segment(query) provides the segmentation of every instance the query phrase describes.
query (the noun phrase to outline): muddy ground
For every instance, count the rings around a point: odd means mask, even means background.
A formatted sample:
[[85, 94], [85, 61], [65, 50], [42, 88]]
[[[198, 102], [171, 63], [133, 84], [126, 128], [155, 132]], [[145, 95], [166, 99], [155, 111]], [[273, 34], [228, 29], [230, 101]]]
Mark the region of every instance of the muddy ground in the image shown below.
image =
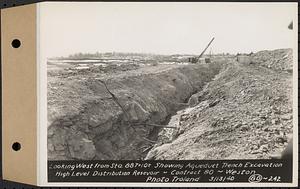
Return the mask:
[[111, 159], [119, 160], [126, 159], [244, 159], [269, 158], [273, 155], [282, 151], [291, 137], [292, 131], [292, 58], [290, 49], [282, 49], [275, 51], [262, 51], [251, 55], [251, 63], [237, 62], [236, 57], [226, 57], [215, 59], [209, 64], [166, 64], [113, 66], [109, 67], [97, 66], [76, 66], [68, 64], [48, 64], [48, 156], [50, 160], [73, 159], [96, 159], [100, 160]]

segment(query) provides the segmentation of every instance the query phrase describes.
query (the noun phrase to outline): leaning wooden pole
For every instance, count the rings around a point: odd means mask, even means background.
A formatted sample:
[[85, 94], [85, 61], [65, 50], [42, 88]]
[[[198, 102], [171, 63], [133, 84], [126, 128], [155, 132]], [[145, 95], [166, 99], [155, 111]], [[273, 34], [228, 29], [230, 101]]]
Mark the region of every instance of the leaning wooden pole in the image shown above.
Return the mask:
[[130, 121], [130, 117], [126, 110], [125, 109], [120, 103], [118, 99], [109, 89], [106, 83], [103, 81], [99, 79], [99, 83], [100, 82], [104, 85], [107, 92], [111, 95], [113, 100], [121, 109], [130, 127], [134, 129], [136, 131], [134, 127], [132, 126], [148, 125], [148, 126], [157, 127], [166, 128], [177, 129], [177, 127], [168, 126], [166, 125], [162, 125], [147, 123], [142, 123], [132, 124]]
[[116, 104], [120, 107], [123, 113], [124, 114], [129, 125], [129, 126], [135, 130], [135, 129], [136, 128], [132, 127], [132, 125], [130, 121], [130, 117], [123, 106], [119, 103], [118, 98], [108, 89], [107, 85], [104, 81], [100, 80], [99, 80], [105, 87], [107, 92], [112, 96], [112, 98]]

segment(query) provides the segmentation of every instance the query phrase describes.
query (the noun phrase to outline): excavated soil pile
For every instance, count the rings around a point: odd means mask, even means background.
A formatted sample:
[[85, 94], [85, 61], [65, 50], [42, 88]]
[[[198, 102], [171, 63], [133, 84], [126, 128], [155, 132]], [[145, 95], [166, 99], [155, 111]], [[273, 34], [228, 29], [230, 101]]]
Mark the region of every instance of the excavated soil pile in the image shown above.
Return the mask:
[[292, 54], [290, 49], [271, 51], [262, 51], [252, 55], [255, 61], [251, 64], [238, 63], [233, 58], [214, 79], [204, 87], [202, 91], [193, 95], [190, 100], [192, 102], [190, 107], [179, 111], [171, 118], [168, 126], [176, 127], [177, 129], [164, 128], [159, 134], [157, 142], [154, 147], [147, 155], [146, 159], [157, 159], [155, 160], [172, 159], [180, 160], [187, 159], [255, 159], [260, 158], [267, 159], [274, 155], [283, 151], [292, 135], [292, 73], [285, 71], [291, 69], [292, 65]]
[[185, 101], [194, 93], [198, 91], [218, 73], [221, 67], [221, 63], [213, 63], [204, 65], [160, 65], [140, 68], [133, 70], [103, 74], [98, 72], [86, 70], [85, 71], [66, 69], [57, 70], [53, 69], [48, 71], [48, 160], [82, 159], [86, 160], [93, 159], [102, 160], [143, 159], [151, 148], [157, 139], [157, 135], [166, 120], [180, 109], [186, 107]]
[[293, 67], [292, 60], [292, 49], [277, 49], [279, 50], [269, 51], [260, 51], [256, 53], [252, 54], [251, 59], [252, 59], [252, 63], [269, 68], [275, 70], [284, 70], [290, 72], [292, 72]]

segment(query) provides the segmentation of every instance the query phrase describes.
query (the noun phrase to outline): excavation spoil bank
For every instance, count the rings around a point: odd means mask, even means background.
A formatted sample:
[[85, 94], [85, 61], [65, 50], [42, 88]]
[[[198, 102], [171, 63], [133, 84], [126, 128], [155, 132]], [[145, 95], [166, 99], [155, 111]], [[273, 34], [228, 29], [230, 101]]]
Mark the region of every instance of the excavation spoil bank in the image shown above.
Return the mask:
[[158, 133], [169, 119], [169, 117], [179, 110], [188, 107], [186, 103], [190, 96], [198, 91], [217, 74], [218, 74], [222, 66], [222, 61], [208, 64], [166, 65], [149, 66], [145, 67], [131, 69], [116, 73], [104, 74], [97, 71], [88, 69], [80, 70], [65, 68], [48, 70], [48, 160], [69, 160], [80, 159], [89, 160], [93, 159], [100, 160], [118, 160], [143, 159], [156, 142]]
[[200, 91], [192, 96], [198, 101], [191, 107], [181, 110], [171, 118], [168, 126], [174, 126], [179, 129], [174, 129], [164, 128], [159, 134], [158, 139], [155, 145], [148, 154], [146, 159], [151, 160], [168, 160], [235, 159], [266, 159], [273, 158], [279, 155], [288, 144], [292, 137], [293, 124], [292, 97], [292, 54], [291, 49], [281, 49], [272, 51], [261, 51], [250, 56], [251, 61], [243, 62], [237, 62], [235, 58], [228, 62], [219, 74]]
[[89, 69], [74, 69], [64, 68], [48, 70], [48, 160], [72, 160], [76, 159], [87, 160], [137, 160], [141, 159], [154, 160], [237, 159], [269, 159], [281, 153], [291, 139], [293, 127], [292, 104], [292, 49], [280, 49], [272, 51], [262, 51], [250, 55], [243, 61], [237, 57], [215, 60], [208, 64], [193, 64], [183, 65], [177, 64], [149, 66], [128, 65], [120, 70], [116, 67], [103, 69], [96, 67]]

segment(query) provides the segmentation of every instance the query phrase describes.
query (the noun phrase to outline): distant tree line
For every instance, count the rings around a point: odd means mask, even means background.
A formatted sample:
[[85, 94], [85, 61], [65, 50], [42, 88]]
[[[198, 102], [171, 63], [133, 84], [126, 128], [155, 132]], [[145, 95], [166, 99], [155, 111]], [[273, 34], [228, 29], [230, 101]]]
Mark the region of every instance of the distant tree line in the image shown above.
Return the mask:
[[162, 58], [166, 57], [166, 55], [159, 55], [148, 53], [136, 53], [118, 52], [107, 52], [103, 53], [98, 52], [94, 53], [78, 53], [72, 54], [64, 58], [75, 59], [86, 59], [99, 58], [114, 57], [123, 58], [135, 56], [143, 57], [148, 56], [152, 56], [157, 58], [161, 57]]

